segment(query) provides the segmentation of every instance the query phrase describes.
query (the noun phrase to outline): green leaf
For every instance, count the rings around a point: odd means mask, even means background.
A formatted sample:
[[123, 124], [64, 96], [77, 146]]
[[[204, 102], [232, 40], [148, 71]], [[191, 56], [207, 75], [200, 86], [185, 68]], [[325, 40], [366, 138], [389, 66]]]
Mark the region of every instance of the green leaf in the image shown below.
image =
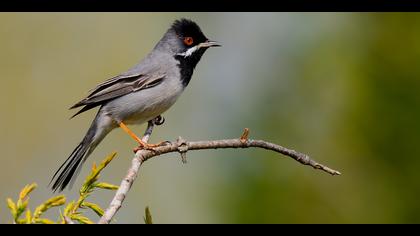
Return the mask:
[[33, 218], [36, 219], [40, 217], [44, 212], [53, 207], [64, 205], [66, 201], [66, 197], [63, 195], [58, 195], [60, 196], [56, 196], [49, 199], [35, 209]]
[[71, 212], [75, 210], [76, 203], [77, 202], [73, 201], [71, 202], [65, 207], [63, 215], [65, 216], [69, 216]]
[[151, 213], [150, 212], [149, 207], [146, 207], [145, 210], [145, 215], [144, 220], [145, 224], [153, 224], [152, 217]]
[[31, 193], [37, 186], [37, 184], [35, 183], [31, 183], [33, 184], [27, 185], [21, 190], [21, 191], [19, 195], [19, 199], [24, 200], [27, 196], [28, 198], [29, 193]]
[[93, 224], [95, 223], [88, 218], [79, 214], [75, 214], [70, 217], [72, 218], [70, 219], [75, 220], [82, 224]]
[[101, 182], [99, 183], [95, 183], [94, 186], [96, 188], [98, 188], [110, 190], [118, 190], [119, 186], [117, 186], [112, 184]]
[[18, 219], [14, 221], [16, 222], [14, 223], [19, 224], [26, 224], [26, 219]]
[[19, 194], [19, 197], [16, 203], [10, 198], [7, 199], [7, 204], [13, 216], [14, 222], [19, 224], [20, 223], [27, 223], [27, 219], [21, 220], [19, 220], [19, 217], [26, 211], [29, 201], [28, 202], [28, 197], [29, 193], [33, 191], [37, 186], [34, 182], [33, 184], [29, 185], [27, 185], [23, 188]]
[[51, 220], [43, 218], [39, 219], [37, 219], [36, 218], [35, 223], [42, 224], [55, 224], [55, 222]]
[[12, 215], [15, 220], [18, 218], [17, 215], [17, 207], [16, 205], [11, 198], [8, 198], [7, 201], [8, 208], [10, 209]]
[[82, 206], [92, 209], [98, 216], [102, 217], [104, 213], [104, 210], [98, 205], [94, 203], [87, 202], [83, 202]]
[[97, 172], [101, 172], [115, 157], [117, 153], [115, 152], [111, 154], [106, 158], [106, 159], [101, 162], [101, 163], [97, 168]]
[[28, 201], [27, 200], [23, 202], [22, 201], [20, 198], [17, 202], [16, 216], [14, 217], [17, 219], [24, 213], [27, 207], [28, 203]]
[[31, 224], [32, 222], [31, 210], [30, 212], [29, 208], [26, 212], [26, 218], [25, 216], [26, 220], [26, 224]]
[[104, 160], [101, 163], [97, 168], [95, 164], [94, 164], [91, 172], [87, 177], [80, 191], [80, 195], [91, 192], [92, 189], [91, 188], [93, 184], [94, 183], [98, 180], [100, 172], [115, 158], [116, 154], [116, 152], [115, 152], [110, 155]]
[[27, 207], [29, 202], [30, 201], [26, 200], [22, 202], [22, 201], [20, 198], [17, 203], [17, 208], [19, 209], [23, 209], [24, 211]]

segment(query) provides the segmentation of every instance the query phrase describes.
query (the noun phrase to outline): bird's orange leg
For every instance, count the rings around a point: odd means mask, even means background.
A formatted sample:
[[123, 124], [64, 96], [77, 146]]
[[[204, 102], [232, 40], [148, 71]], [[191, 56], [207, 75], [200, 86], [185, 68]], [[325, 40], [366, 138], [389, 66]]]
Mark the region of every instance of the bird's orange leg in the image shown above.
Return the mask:
[[157, 144], [149, 144], [143, 141], [122, 122], [119, 123], [120, 128], [121, 128], [128, 134], [137, 142], [138, 142], [140, 146], [139, 147], [134, 149], [134, 152], [136, 152], [141, 149], [151, 149], [160, 146], [167, 142], [161, 142]]

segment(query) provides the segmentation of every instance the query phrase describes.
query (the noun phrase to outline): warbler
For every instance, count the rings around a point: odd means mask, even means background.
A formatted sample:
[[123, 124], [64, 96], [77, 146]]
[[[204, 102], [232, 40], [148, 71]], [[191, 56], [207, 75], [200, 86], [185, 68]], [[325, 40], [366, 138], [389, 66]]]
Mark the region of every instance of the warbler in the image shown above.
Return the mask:
[[159, 145], [145, 143], [129, 129], [127, 125], [141, 124], [154, 119], [166, 111], [174, 104], [190, 82], [195, 68], [207, 48], [221, 46], [220, 44], [207, 38], [196, 23], [187, 19], [181, 19], [175, 21], [148, 55], [136, 65], [127, 71], [98, 85], [82, 100], [69, 109], [83, 107], [72, 117], [99, 106], [99, 110], [84, 138], [55, 173], [50, 183], [54, 192], [64, 190], [75, 178], [88, 157], [111, 130], [120, 127], [139, 143], [140, 148], [152, 148]]

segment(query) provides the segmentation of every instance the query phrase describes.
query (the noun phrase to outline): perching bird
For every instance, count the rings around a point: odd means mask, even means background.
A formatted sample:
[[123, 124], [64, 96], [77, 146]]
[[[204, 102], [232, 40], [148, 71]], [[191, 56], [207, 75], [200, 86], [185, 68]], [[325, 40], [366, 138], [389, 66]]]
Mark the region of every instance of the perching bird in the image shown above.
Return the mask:
[[69, 183], [74, 181], [82, 165], [97, 146], [111, 130], [120, 127], [132, 137], [144, 148], [152, 148], [156, 145], [147, 144], [141, 141], [126, 125], [145, 123], [159, 116], [171, 107], [190, 82], [194, 69], [204, 53], [209, 47], [222, 46], [216, 42], [208, 40], [196, 23], [185, 18], [174, 22], [154, 48], [141, 62], [126, 72], [105, 81], [92, 90], [88, 96], [70, 108], [84, 107], [72, 117], [91, 109], [100, 106], [99, 110], [84, 138], [54, 175], [51, 181], [53, 191], [63, 191]]

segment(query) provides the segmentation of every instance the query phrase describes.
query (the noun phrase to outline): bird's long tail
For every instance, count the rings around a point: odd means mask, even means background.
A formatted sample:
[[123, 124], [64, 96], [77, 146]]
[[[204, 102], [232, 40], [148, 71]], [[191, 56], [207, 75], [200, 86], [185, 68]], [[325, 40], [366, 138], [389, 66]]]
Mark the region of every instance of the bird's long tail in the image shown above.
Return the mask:
[[83, 139], [77, 147], [73, 151], [64, 163], [60, 167], [56, 172], [53, 177], [50, 183], [54, 182], [51, 189], [55, 192], [57, 191], [62, 192], [68, 185], [72, 186], [75, 179], [80, 171], [83, 164], [88, 157], [102, 140], [108, 132], [102, 129], [98, 130], [98, 124], [100, 120], [100, 116], [98, 112], [98, 114], [92, 123], [91, 126]]

